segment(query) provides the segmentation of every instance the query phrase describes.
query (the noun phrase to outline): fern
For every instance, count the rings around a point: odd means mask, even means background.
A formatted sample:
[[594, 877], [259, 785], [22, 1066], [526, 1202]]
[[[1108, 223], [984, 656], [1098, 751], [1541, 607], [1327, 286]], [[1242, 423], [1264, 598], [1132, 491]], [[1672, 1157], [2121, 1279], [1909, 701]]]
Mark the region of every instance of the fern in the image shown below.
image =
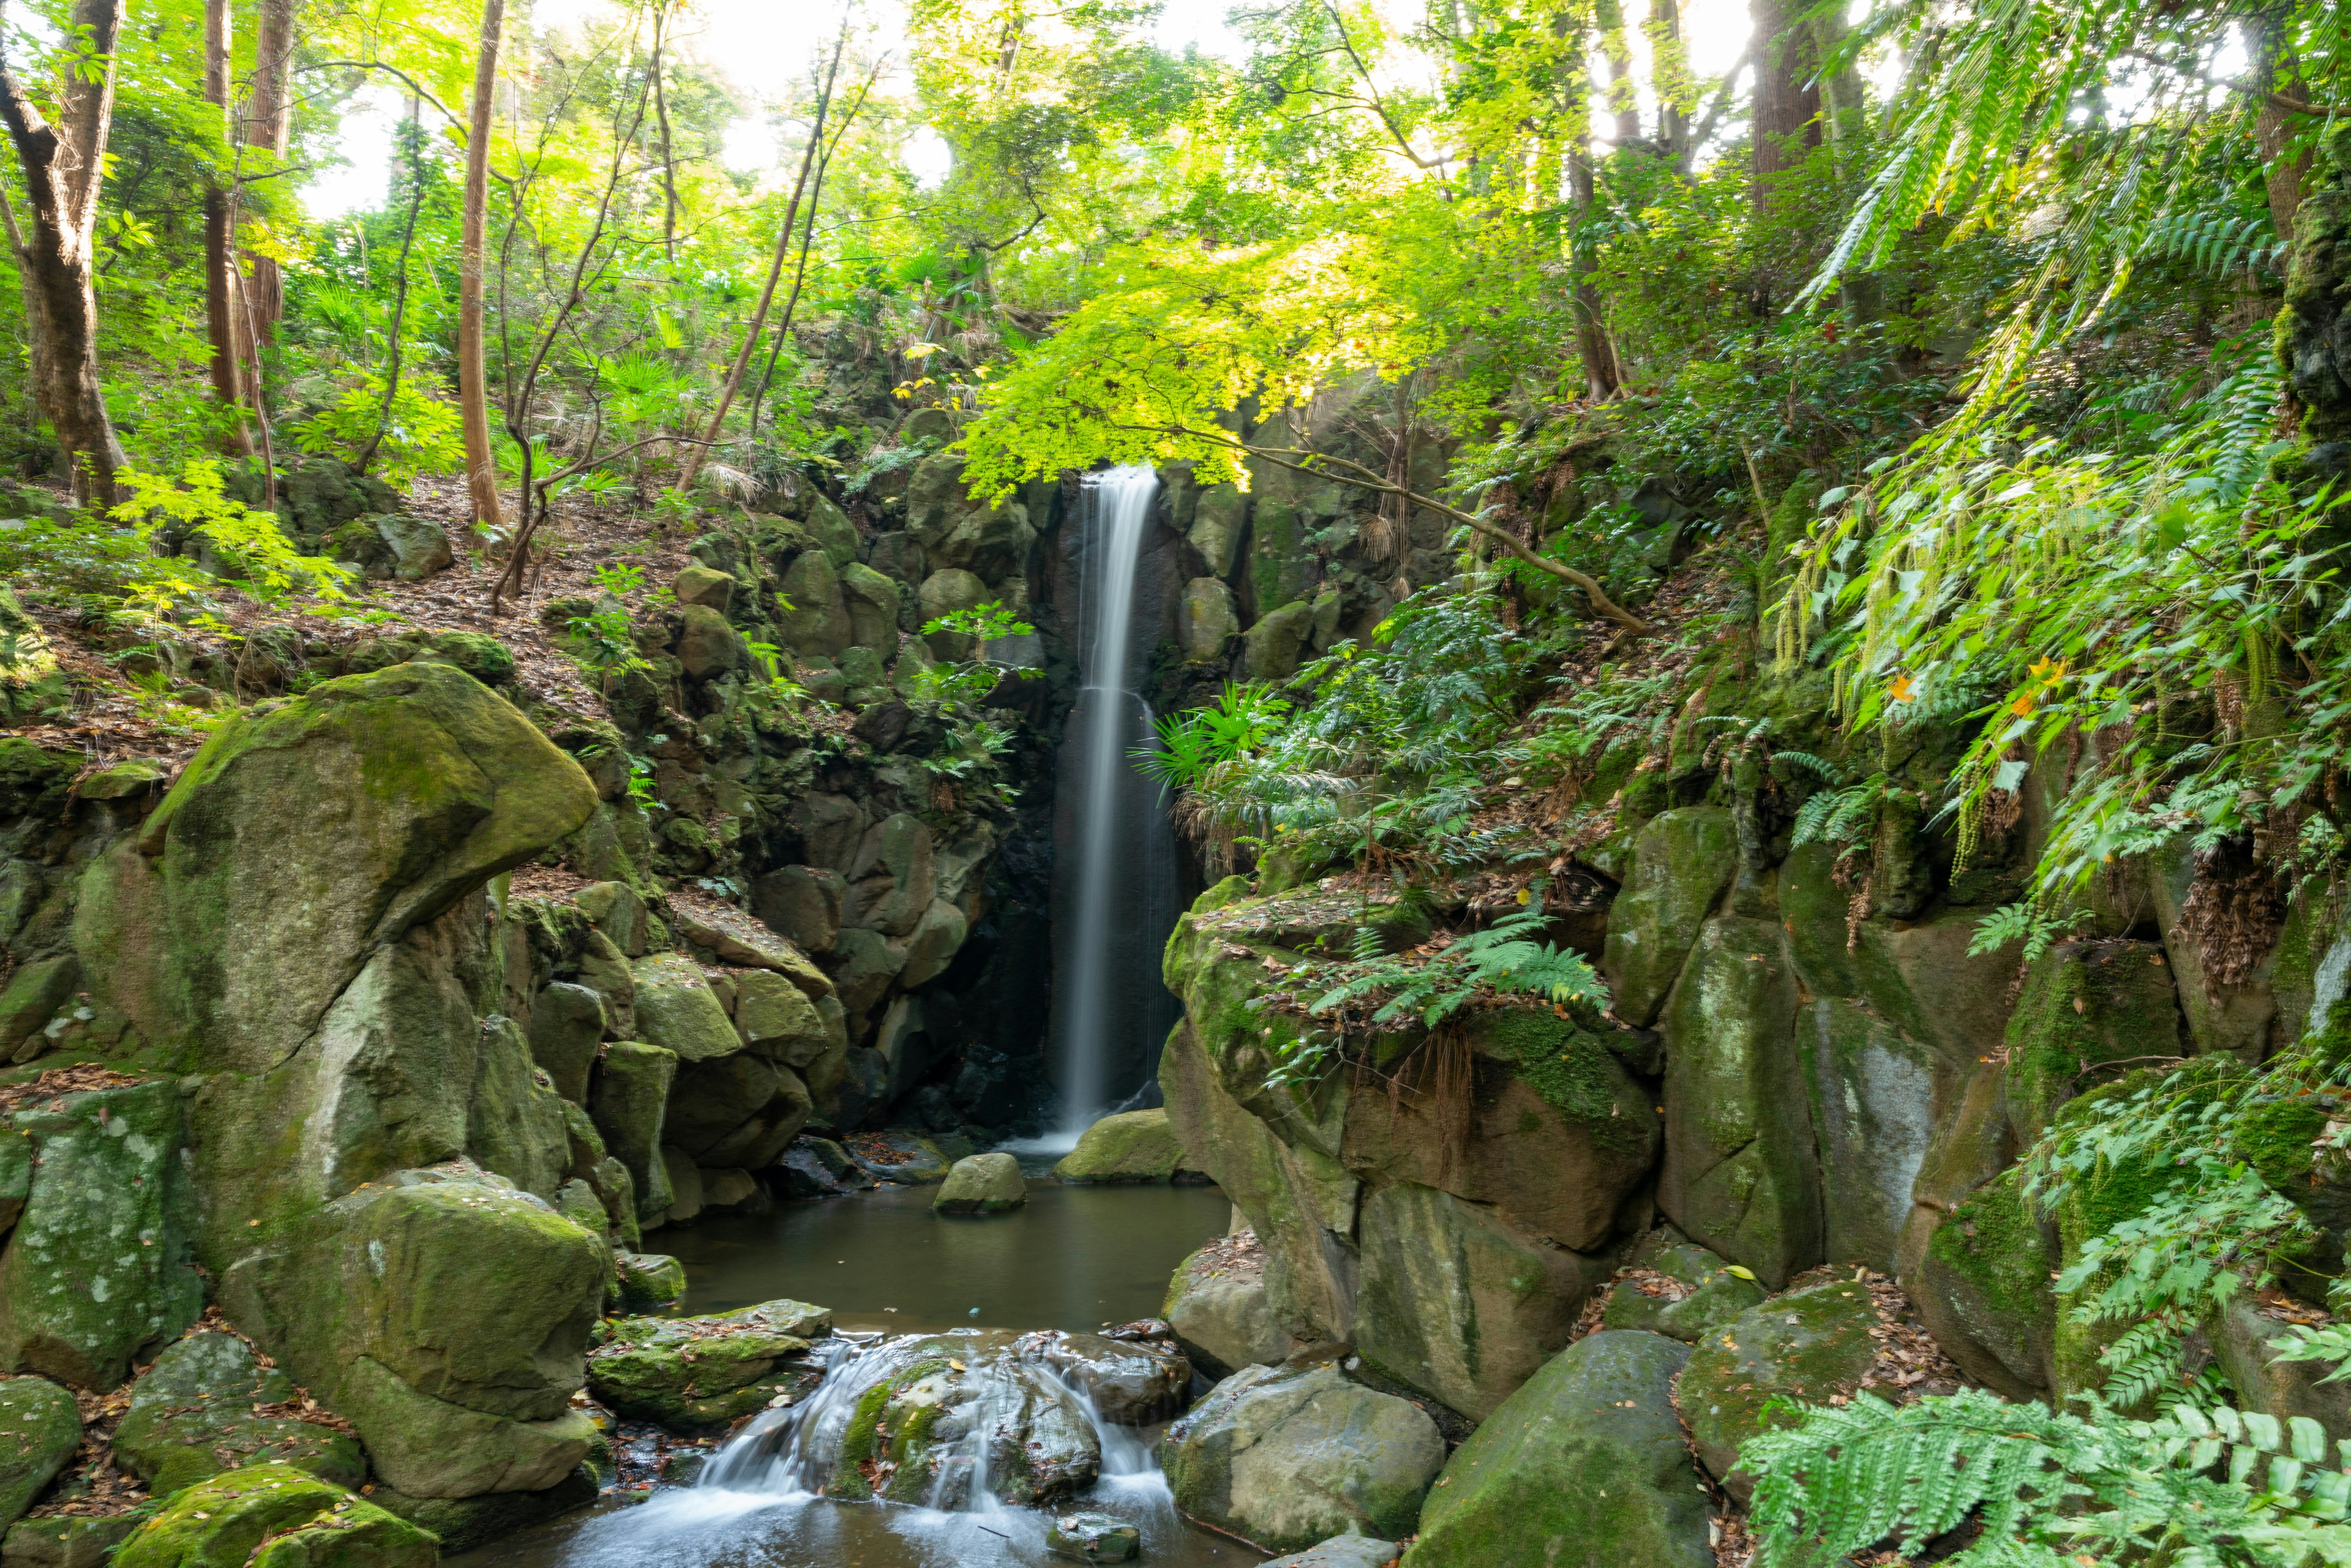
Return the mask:
[[1581, 956], [1540, 940], [1547, 921], [1540, 894], [1525, 908], [1480, 931], [1463, 936], [1418, 963], [1385, 954], [1381, 925], [1368, 922], [1357, 930], [1352, 959], [1337, 966], [1303, 966], [1296, 977], [1329, 987], [1308, 1008], [1309, 1014], [1321, 1017], [1374, 998], [1380, 1002], [1370, 1019], [1375, 1026], [1410, 1020], [1433, 1030], [1483, 994], [1530, 996], [1558, 1005], [1584, 1002], [1605, 1005], [1605, 985]]

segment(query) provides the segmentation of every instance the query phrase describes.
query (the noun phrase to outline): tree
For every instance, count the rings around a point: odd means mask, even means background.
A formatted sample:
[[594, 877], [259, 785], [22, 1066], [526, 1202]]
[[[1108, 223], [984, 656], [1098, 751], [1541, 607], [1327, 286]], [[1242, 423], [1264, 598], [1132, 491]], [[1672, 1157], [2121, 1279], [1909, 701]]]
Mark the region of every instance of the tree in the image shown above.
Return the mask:
[[[299, 0], [258, 0], [256, 39], [256, 59], [239, 138], [244, 147], [266, 154], [266, 172], [275, 172], [288, 151], [291, 125], [290, 74]], [[258, 357], [262, 347], [272, 340], [285, 307], [282, 276], [277, 256], [250, 251], [246, 255], [243, 287], [245, 315], [250, 321], [247, 372], [256, 387], [260, 378]]]
[[1751, 52], [1755, 64], [1751, 121], [1753, 202], [1759, 214], [1771, 211], [1782, 174], [1802, 165], [1806, 149], [1819, 144], [1821, 94], [1811, 36], [1802, 21], [1807, 0], [1750, 0], [1755, 39]]
[[126, 0], [74, 0], [68, 16], [69, 46], [58, 64], [55, 123], [45, 118], [4, 56], [0, 56], [0, 113], [26, 175], [32, 223], [22, 253], [35, 304], [37, 399], [73, 464], [75, 497], [86, 503], [110, 507], [116, 498], [115, 475], [126, 461], [108, 412], [99, 380], [93, 246], [116, 82], [116, 51]]
[[487, 537], [503, 533], [505, 525], [488, 413], [484, 297], [484, 252], [489, 162], [494, 123], [498, 52], [504, 17], [504, 0], [484, 0], [473, 85], [464, 191], [459, 269], [458, 369], [461, 422], [474, 527]]
[[[233, 453], [250, 455], [252, 444], [243, 418], [243, 334], [237, 328], [238, 309], [233, 288], [233, 183], [225, 183], [216, 171], [205, 184], [204, 244], [207, 331], [214, 396], [233, 420], [226, 444]], [[229, 0], [206, 0], [204, 55], [204, 97], [217, 111], [225, 142], [228, 140], [230, 22]]]

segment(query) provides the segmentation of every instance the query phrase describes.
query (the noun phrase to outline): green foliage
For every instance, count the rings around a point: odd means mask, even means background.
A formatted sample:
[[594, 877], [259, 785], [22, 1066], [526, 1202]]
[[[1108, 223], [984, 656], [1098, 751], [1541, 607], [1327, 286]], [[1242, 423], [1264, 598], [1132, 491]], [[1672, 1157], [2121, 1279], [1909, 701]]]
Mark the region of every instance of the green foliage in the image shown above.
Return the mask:
[[609, 695], [611, 682], [621, 674], [652, 668], [651, 663], [641, 654], [627, 611], [618, 604], [608, 604], [586, 614], [567, 619], [565, 645], [584, 670], [597, 678], [600, 688]]
[[1214, 705], [1161, 716], [1155, 725], [1157, 746], [1137, 748], [1132, 756], [1138, 769], [1169, 787], [1198, 789], [1220, 768], [1245, 760], [1268, 743], [1277, 733], [1291, 706], [1265, 684], [1228, 681]]
[[1971, 1390], [1896, 1407], [1865, 1392], [1842, 1407], [1774, 1405], [1799, 1416], [1797, 1425], [1747, 1439], [1740, 1464], [1758, 1478], [1750, 1521], [1760, 1542], [1756, 1568], [1830, 1568], [1890, 1540], [1907, 1556], [1973, 1518], [1981, 1534], [1946, 1562], [1966, 1568], [2062, 1568], [2162, 1562], [2179, 1568], [2295, 1568], [2351, 1563], [2351, 1447], [2335, 1456], [2316, 1422], [2182, 1403], [2152, 1421], [2127, 1420], [2099, 1400], [2082, 1416]]
[[1979, 956], [1995, 953], [2013, 943], [2021, 943], [2022, 962], [2026, 966], [2038, 961], [2052, 947], [2093, 917], [2095, 911], [2079, 907], [2055, 915], [2044, 913], [2041, 905], [2032, 900], [1998, 907], [1979, 922], [1970, 936], [1969, 956]]
[[381, 433], [374, 453], [385, 478], [398, 486], [422, 474], [444, 473], [463, 466], [458, 410], [452, 404], [420, 389], [413, 379], [403, 379], [386, 405], [384, 378], [371, 375], [294, 427], [295, 441], [303, 452], [355, 461]]
[[989, 642], [1032, 634], [1036, 629], [998, 602], [992, 601], [929, 620], [922, 629], [926, 635], [944, 632], [972, 637], [975, 654], [968, 660], [944, 660], [923, 668], [916, 678], [921, 697], [937, 703], [951, 715], [960, 715], [982, 703], [1006, 679], [1028, 679], [1039, 672], [987, 658]]

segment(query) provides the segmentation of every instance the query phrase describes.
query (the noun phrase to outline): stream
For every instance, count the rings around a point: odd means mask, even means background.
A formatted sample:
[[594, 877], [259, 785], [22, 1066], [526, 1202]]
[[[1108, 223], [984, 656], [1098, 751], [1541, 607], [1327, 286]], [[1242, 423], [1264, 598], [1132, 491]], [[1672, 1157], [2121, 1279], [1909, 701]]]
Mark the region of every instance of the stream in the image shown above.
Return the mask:
[[[934, 1187], [889, 1187], [849, 1197], [788, 1203], [763, 1216], [723, 1216], [661, 1235], [664, 1245], [686, 1264], [691, 1289], [677, 1312], [700, 1315], [786, 1297], [829, 1305], [845, 1336], [904, 1335], [976, 1329], [1087, 1331], [1156, 1314], [1176, 1263], [1228, 1227], [1230, 1204], [1215, 1187], [1072, 1186], [1037, 1181], [1025, 1208], [988, 1218], [943, 1218], [930, 1211]], [[1059, 1561], [1044, 1544], [1054, 1513], [1081, 1509], [1121, 1516], [1143, 1531], [1142, 1563], [1168, 1568], [1228, 1568], [1260, 1561], [1254, 1551], [1182, 1521], [1152, 1457], [1159, 1430], [1116, 1427], [1087, 1411], [1102, 1449], [1102, 1479], [1076, 1501], [1054, 1511], [1005, 1507], [983, 1492], [968, 1511], [819, 1499], [789, 1458], [800, 1429], [840, 1418], [861, 1389], [859, 1360], [881, 1355], [887, 1339], [860, 1348], [843, 1340], [825, 1385], [797, 1410], [762, 1412], [712, 1459], [696, 1486], [658, 1489], [648, 1501], [600, 1507], [447, 1561], [455, 1568], [1037, 1568]]]

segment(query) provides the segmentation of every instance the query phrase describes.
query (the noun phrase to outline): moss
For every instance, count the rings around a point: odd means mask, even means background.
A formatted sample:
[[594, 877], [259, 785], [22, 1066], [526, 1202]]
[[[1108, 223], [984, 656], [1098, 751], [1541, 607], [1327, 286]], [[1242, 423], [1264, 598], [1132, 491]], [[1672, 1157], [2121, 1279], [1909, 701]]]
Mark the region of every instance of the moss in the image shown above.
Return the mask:
[[2074, 1098], [2083, 1074], [2106, 1062], [2183, 1055], [2181, 1019], [2172, 977], [2160, 947], [2151, 942], [2061, 943], [2031, 970], [2006, 1035], [2010, 1114], [2022, 1142], [2033, 1142], [2056, 1118], [2060, 1109]]
[[1561, 1116], [1586, 1130], [1597, 1145], [1614, 1152], [1630, 1152], [1646, 1147], [1646, 1105], [1604, 1040], [1545, 1009], [1509, 1008], [1479, 1015], [1477, 1044], [1484, 1054], [1510, 1063], [1513, 1073]]
[[2268, 1186], [2292, 1198], [2297, 1188], [2307, 1189], [2311, 1172], [2313, 1142], [2321, 1133], [2328, 1117], [2310, 1103], [2300, 1099], [2282, 1099], [2253, 1106], [2234, 1122], [2231, 1140]]
[[882, 1416], [894, 1391], [887, 1381], [869, 1388], [860, 1396], [844, 1430], [831, 1483], [827, 1490], [830, 1496], [851, 1500], [870, 1500], [873, 1495], [863, 1473], [864, 1467], [878, 1458], [881, 1442], [878, 1432]]
[[432, 1568], [439, 1554], [434, 1537], [342, 1490], [287, 1466], [272, 1464], [228, 1472], [183, 1491], [123, 1544], [113, 1559], [115, 1568]]

